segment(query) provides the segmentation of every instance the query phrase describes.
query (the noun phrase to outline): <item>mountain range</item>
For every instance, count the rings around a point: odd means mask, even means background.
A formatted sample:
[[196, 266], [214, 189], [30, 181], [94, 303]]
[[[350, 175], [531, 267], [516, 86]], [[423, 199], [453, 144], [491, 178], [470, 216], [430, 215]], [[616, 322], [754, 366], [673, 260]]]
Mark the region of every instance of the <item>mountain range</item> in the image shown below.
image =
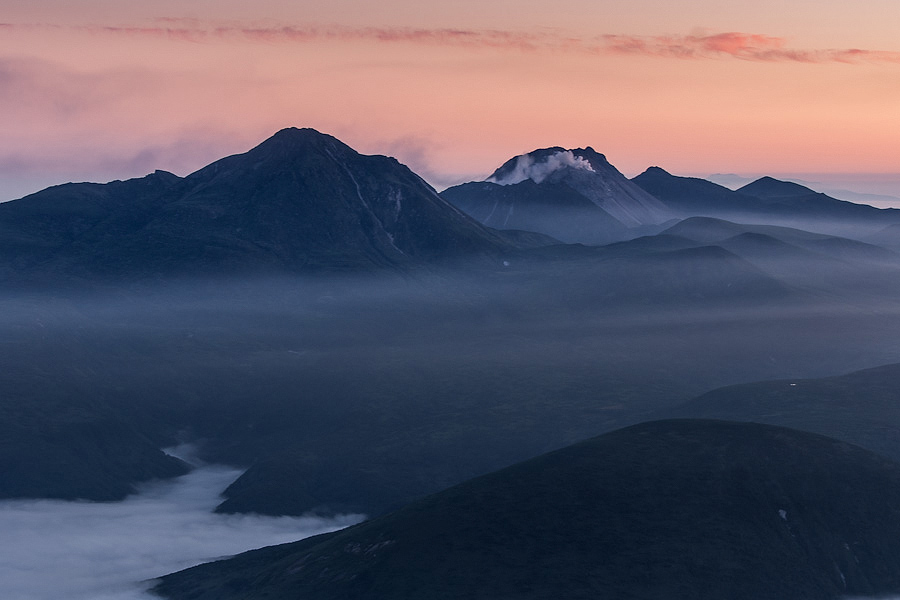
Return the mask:
[[703, 179], [675, 176], [658, 167], [651, 167], [631, 181], [662, 201], [680, 218], [691, 216], [709, 216], [746, 223], [780, 225], [805, 229], [828, 234], [855, 237], [871, 235], [897, 222], [900, 215], [899, 209], [880, 209], [867, 205], [839, 200], [792, 182], [780, 181], [770, 177], [763, 177], [734, 191]]
[[705, 216], [746, 223], [779, 225], [803, 228], [833, 235], [871, 236], [900, 221], [900, 210], [882, 209], [835, 199], [795, 183], [764, 177], [735, 191], [703, 179], [674, 176], [659, 167], [652, 167], [629, 181], [600, 154], [590, 148], [568, 150], [553, 146], [510, 159], [485, 181], [467, 183], [449, 188], [442, 193], [443, 197], [485, 225], [499, 229], [516, 228], [539, 231], [568, 243], [602, 244], [659, 232], [662, 224], [671, 224], [686, 217]]
[[[654, 199], [592, 149], [549, 148], [509, 160], [486, 181], [462, 187], [492, 189], [518, 202], [524, 194], [551, 211], [560, 196], [611, 223], [616, 234], [650, 226], [659, 233], [593, 248], [553, 241], [539, 218], [525, 231], [497, 231], [465, 215], [393, 158], [360, 155], [333, 137], [307, 129], [285, 129], [244, 154], [224, 158], [184, 178], [160, 171], [137, 180], [97, 184], [64, 184], [0, 206], [1, 260], [8, 290], [31, 282], [48, 295], [7, 299], [2, 381], [4, 456], [11, 477], [0, 480], [0, 497], [121, 498], [146, 479], [173, 476], [186, 468], [157, 449], [177, 441], [181, 428], [205, 440], [207, 458], [250, 467], [227, 492], [220, 511], [298, 514], [309, 510], [381, 512], [463, 480], [628, 422], [668, 395], [686, 398], [723, 383], [719, 371], [747, 381], [781, 373], [752, 363], [727, 369], [711, 354], [709, 368], [693, 366], [677, 355], [660, 364], [660, 390], [612, 411], [592, 406], [599, 389], [611, 406], [648, 376], [640, 349], [625, 351], [632, 362], [622, 367], [606, 323], [590, 326], [600, 313], [612, 320], [677, 311], [808, 307], [810, 302], [843, 305], [894, 298], [900, 287], [895, 253], [860, 241], [775, 225], [746, 225], [702, 215], [669, 222], [679, 205], [672, 195]], [[570, 342], [533, 324], [547, 321], [580, 322], [593, 360], [609, 360], [608, 372], [575, 353], [572, 364], [550, 371], [542, 349], [550, 344], [565, 353]], [[112, 286], [115, 310], [95, 316], [94, 300], [56, 291], [60, 283], [180, 281], [171, 293], [147, 286], [131, 293]], [[646, 174], [680, 185], [681, 198], [698, 188], [761, 208], [760, 196], [805, 197], [804, 190], [763, 180], [753, 197], [650, 168]], [[422, 405], [428, 397], [454, 418], [436, 419]], [[574, 408], [564, 415], [551, 414], [560, 392]], [[771, 326], [751, 321], [740, 345]], [[680, 344], [666, 332], [653, 334], [659, 349]], [[353, 327], [346, 350], [330, 341], [347, 327]], [[852, 209], [890, 221], [894, 212], [863, 208]], [[692, 210], [717, 203], [698, 193]], [[196, 282], [217, 278], [234, 282], [205, 288]], [[483, 343], [484, 327], [498, 329], [495, 342]], [[810, 364], [830, 364], [817, 347]], [[450, 355], [483, 357], [469, 364]], [[518, 339], [514, 350], [504, 341], [508, 334]], [[494, 355], [510, 357], [496, 369]], [[841, 314], [837, 322], [866, 318]], [[580, 227], [596, 223], [578, 216]]]
[[629, 181], [593, 148], [569, 150], [554, 146], [509, 159], [485, 181], [452, 187], [440, 194], [393, 158], [361, 155], [335, 138], [309, 129], [284, 129], [246, 153], [224, 158], [183, 178], [161, 170], [140, 179], [99, 184], [64, 184], [0, 205], [0, 279], [7, 283], [112, 280], [147, 280], [205, 275], [347, 272], [410, 268], [480, 256], [497, 265], [519, 250], [561, 243], [605, 244], [659, 233], [683, 218], [701, 216], [755, 224], [775, 224], [891, 245], [890, 227], [900, 224], [900, 211], [842, 202], [796, 184], [763, 177], [735, 192], [704, 180], [674, 176], [655, 166]]
[[475, 255], [498, 256], [513, 247], [506, 239], [446, 205], [423, 180], [392, 158], [361, 155], [336, 139], [310, 129], [284, 129], [246, 153], [224, 158], [184, 178], [160, 171], [140, 179], [100, 184], [64, 184], [0, 206], [0, 273], [7, 278], [56, 280], [102, 278], [127, 279], [238, 273], [316, 272], [323, 270], [353, 270], [403, 266]]

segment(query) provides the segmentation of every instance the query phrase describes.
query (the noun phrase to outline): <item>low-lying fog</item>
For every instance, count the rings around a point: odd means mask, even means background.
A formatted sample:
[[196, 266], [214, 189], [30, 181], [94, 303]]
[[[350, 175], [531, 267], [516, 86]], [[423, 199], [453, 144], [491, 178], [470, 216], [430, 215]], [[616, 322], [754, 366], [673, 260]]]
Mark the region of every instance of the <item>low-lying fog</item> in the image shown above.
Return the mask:
[[157, 597], [145, 592], [150, 585], [147, 580], [204, 562], [263, 546], [284, 543], [345, 527], [363, 519], [359, 514], [328, 519], [313, 517], [264, 517], [252, 515], [219, 515], [211, 512], [220, 501], [219, 493], [239, 475], [240, 470], [212, 465], [199, 468], [175, 480], [147, 485], [139, 493], [122, 502], [108, 503], [21, 500], [0, 502], [0, 529], [3, 533], [3, 543], [0, 547], [0, 578], [4, 598], [18, 600], [145, 600]]
[[[582, 258], [554, 257], [552, 248], [536, 267], [512, 262], [505, 270], [318, 281], [249, 279], [230, 283], [191, 282], [85, 294], [0, 293], [0, 439], [7, 443], [6, 456], [35, 482], [54, 482], [55, 464], [34, 452], [36, 426], [59, 434], [43, 438], [49, 458], [77, 456], [85, 419], [116, 448], [140, 450], [139, 440], [152, 440], [152, 447], [172, 443], [177, 430], [202, 443], [206, 460], [246, 466], [265, 460], [284, 469], [252, 490], [259, 498], [288, 481], [303, 481], [310, 505], [334, 503], [338, 511], [357, 495], [383, 510], [472, 477], [639, 420], [719, 386], [764, 379], [822, 377], [900, 361], [900, 273], [876, 263], [871, 272], [816, 262], [778, 264], [778, 278], [727, 253], [700, 248], [659, 258], [595, 256], [593, 249], [581, 249]], [[351, 524], [353, 516], [334, 520], [224, 516], [211, 513], [238, 470], [206, 467], [171, 483], [157, 484], [121, 503], [99, 504], [40, 501], [0, 501], [0, 575], [6, 599], [120, 600], [146, 598], [137, 582], [251, 548], [285, 542]], [[94, 472], [80, 462], [73, 471]]]

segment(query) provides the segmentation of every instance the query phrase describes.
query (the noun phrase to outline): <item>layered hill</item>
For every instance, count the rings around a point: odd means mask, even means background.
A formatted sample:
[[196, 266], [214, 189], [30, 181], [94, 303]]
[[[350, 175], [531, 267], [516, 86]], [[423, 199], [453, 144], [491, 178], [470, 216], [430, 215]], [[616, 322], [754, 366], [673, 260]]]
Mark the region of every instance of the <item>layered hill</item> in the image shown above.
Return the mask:
[[523, 229], [542, 232], [568, 243], [606, 243], [629, 237], [628, 229], [656, 225], [671, 219], [673, 215], [661, 202], [628, 180], [600, 154], [591, 148], [571, 149], [555, 147], [538, 150], [512, 158], [499, 168], [485, 182], [472, 182], [449, 188], [442, 193], [443, 197], [484, 224], [499, 229]]
[[557, 598], [638, 598], [751, 599], [768, 598], [825, 599], [899, 591], [900, 584], [900, 465], [867, 451], [823, 436], [770, 426], [713, 421], [659, 421], [620, 430], [459, 485], [380, 518], [335, 533], [255, 551], [165, 577], [155, 591], [170, 599], [223, 600], [258, 598], [356, 599]]
[[870, 235], [891, 224], [900, 223], [900, 212], [896, 209], [880, 209], [872, 206], [844, 201], [819, 193], [799, 184], [765, 177], [746, 185], [735, 191], [703, 179], [675, 176], [658, 167], [652, 167], [630, 180], [658, 199], [679, 217], [704, 216], [751, 223], [781, 225], [858, 238]]
[[698, 178], [674, 176], [660, 167], [655, 166], [649, 168], [639, 175], [631, 179], [633, 183], [660, 200], [680, 218], [695, 216], [716, 216], [724, 219], [743, 220], [766, 210], [766, 203], [752, 195], [735, 191], [707, 180]]
[[708, 392], [674, 409], [664, 412], [670, 416], [725, 419], [756, 422], [798, 428], [823, 434], [853, 443], [900, 461], [900, 407], [897, 402], [897, 391], [900, 386], [900, 365], [893, 364], [832, 377], [812, 379], [801, 378], [756, 382], [725, 387]]
[[888, 249], [853, 239], [782, 226], [739, 223], [711, 217], [689, 217], [666, 229], [660, 234], [608, 245], [601, 249], [606, 256], [662, 256], [664, 252], [683, 251], [693, 248], [716, 247], [744, 260], [769, 276], [794, 289], [835, 298], [849, 295], [888, 298], [897, 293], [900, 276], [900, 255]]
[[512, 245], [443, 201], [423, 180], [393, 158], [361, 155], [335, 138], [311, 129], [284, 129], [248, 152], [222, 159], [182, 179], [161, 171], [142, 179], [106, 184], [66, 184], [0, 205], [0, 232], [4, 233], [0, 256], [0, 272], [7, 277], [52, 280], [82, 277], [132, 278], [246, 272], [307, 272], [398, 267], [474, 255], [498, 255]]
[[661, 231], [660, 225], [680, 218], [711, 217], [739, 222], [787, 226], [829, 234], [865, 239], [900, 221], [900, 211], [839, 200], [797, 184], [764, 177], [735, 191], [704, 179], [674, 176], [660, 167], [652, 167], [629, 181], [600, 154], [590, 148], [569, 150], [554, 146], [510, 159], [485, 181], [462, 184], [445, 190], [442, 196], [482, 223], [498, 229], [519, 229], [541, 232], [568, 243], [605, 244]]

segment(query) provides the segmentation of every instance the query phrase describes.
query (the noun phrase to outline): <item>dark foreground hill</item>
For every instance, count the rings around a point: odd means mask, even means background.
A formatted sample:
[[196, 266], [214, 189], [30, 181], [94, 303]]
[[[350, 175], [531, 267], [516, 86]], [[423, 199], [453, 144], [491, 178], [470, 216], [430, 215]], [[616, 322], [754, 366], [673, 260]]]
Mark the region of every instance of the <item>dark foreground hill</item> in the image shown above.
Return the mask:
[[396, 512], [337, 533], [255, 551], [165, 577], [155, 591], [169, 598], [198, 600], [277, 599], [499, 599], [562, 598], [821, 599], [900, 591], [900, 465], [869, 452], [819, 435], [768, 426], [714, 421], [658, 421], [620, 430], [468, 482], [412, 504]]

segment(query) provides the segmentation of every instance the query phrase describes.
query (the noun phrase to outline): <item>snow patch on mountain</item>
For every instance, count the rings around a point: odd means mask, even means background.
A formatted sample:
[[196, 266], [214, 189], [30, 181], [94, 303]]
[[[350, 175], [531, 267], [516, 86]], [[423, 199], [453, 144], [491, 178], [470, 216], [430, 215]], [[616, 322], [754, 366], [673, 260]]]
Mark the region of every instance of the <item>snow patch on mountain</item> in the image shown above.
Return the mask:
[[492, 175], [487, 181], [501, 185], [509, 185], [516, 184], [529, 179], [539, 184], [554, 172], [564, 168], [571, 168], [595, 172], [588, 160], [574, 154], [571, 150], [562, 150], [537, 161], [530, 155], [522, 155], [517, 157], [515, 165], [511, 171], [501, 176]]

